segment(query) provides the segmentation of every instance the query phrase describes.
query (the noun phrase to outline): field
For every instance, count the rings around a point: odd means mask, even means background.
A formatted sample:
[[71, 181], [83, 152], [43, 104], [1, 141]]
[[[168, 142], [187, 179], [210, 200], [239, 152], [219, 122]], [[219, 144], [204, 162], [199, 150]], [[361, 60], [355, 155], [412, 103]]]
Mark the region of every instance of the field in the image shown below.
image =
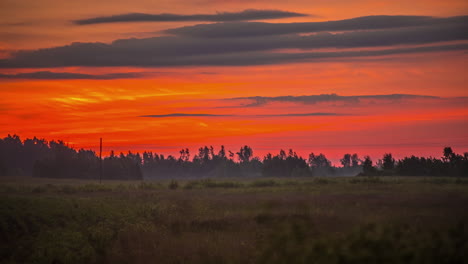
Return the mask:
[[453, 178], [391, 177], [347, 177], [349, 178], [237, 179], [171, 180], [132, 182], [107, 181], [102, 183], [85, 181], [20, 178], [1, 179], [0, 187], [0, 263], [7, 263], [468, 263], [468, 180]]

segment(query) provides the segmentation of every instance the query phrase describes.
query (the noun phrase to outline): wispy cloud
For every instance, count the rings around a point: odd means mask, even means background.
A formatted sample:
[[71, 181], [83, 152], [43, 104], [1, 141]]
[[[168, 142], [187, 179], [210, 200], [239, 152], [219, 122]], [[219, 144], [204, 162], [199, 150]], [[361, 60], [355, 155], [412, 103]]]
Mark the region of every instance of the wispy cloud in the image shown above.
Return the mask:
[[296, 117], [319, 116], [339, 116], [344, 114], [335, 113], [317, 112], [311, 113], [295, 113], [273, 114], [263, 114], [241, 115], [237, 115], [225, 114], [227, 115], [220, 114], [216, 114], [194, 113], [173, 113], [169, 114], [151, 115], [143, 115], [139, 117], [159, 118], [182, 117], [238, 117], [257, 118], [280, 117]]
[[394, 100], [415, 99], [440, 99], [440, 97], [423, 95], [401, 94], [373, 95], [365, 95], [347, 96], [343, 96], [335, 94], [322, 94], [318, 95], [289, 96], [266, 97], [262, 96], [228, 98], [224, 100], [248, 100], [252, 101], [252, 103], [240, 105], [243, 107], [251, 107], [260, 106], [272, 102], [288, 102], [308, 104], [315, 104], [329, 102], [359, 103], [363, 100], [367, 100], [371, 99], [376, 100], [389, 100], [396, 101]]
[[257, 115], [252, 115], [252, 117], [298, 117], [317, 116], [342, 116], [345, 114], [336, 113], [318, 112], [315, 112], [311, 113], [294, 113], [276, 114]]
[[227, 115], [213, 114], [195, 113], [171, 113], [169, 114], [150, 115], [143, 115], [139, 117], [143, 117], [160, 118], [175, 117], [221, 117], [234, 116], [232, 115]]
[[254, 20], [273, 19], [295, 17], [307, 16], [307, 14], [278, 10], [267, 10], [250, 9], [238, 12], [224, 12], [213, 14], [195, 14], [185, 15], [164, 13], [159, 14], [132, 13], [107, 16], [103, 16], [84, 19], [74, 21], [75, 24], [82, 25], [123, 22], [166, 22], [189, 21], [208, 21], [212, 22], [231, 21], [243, 21]]

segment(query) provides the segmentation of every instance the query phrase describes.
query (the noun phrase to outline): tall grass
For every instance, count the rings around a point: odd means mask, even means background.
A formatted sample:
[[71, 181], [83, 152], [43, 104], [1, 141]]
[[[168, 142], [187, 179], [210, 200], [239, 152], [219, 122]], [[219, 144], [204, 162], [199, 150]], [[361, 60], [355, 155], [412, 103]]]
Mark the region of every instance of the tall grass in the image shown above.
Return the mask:
[[28, 184], [8, 183], [0, 184], [0, 263], [271, 263], [466, 263], [468, 248], [467, 212], [468, 196], [465, 181], [455, 179], [441, 183], [434, 179], [415, 179], [354, 177], [356, 178], [330, 178], [226, 180], [205, 179], [150, 182], [113, 182], [101, 184], [86, 182], [53, 182]]

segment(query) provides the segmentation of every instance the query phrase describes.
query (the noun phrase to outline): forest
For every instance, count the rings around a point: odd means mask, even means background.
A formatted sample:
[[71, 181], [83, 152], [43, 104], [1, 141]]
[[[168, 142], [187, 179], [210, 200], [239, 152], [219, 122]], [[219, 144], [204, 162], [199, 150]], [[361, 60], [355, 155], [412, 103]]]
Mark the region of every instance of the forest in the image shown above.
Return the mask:
[[375, 162], [368, 156], [360, 157], [356, 154], [345, 153], [340, 161], [340, 166], [334, 166], [323, 153], [316, 154], [312, 152], [305, 158], [301, 157], [293, 150], [280, 150], [277, 155], [269, 153], [262, 158], [256, 157], [252, 148], [246, 145], [236, 152], [226, 150], [223, 145], [217, 151], [211, 146], [200, 147], [194, 154], [187, 148], [180, 150], [180, 156], [164, 155], [151, 152], [135, 153], [131, 152], [116, 154], [112, 151], [109, 155], [101, 160], [94, 151], [82, 149], [76, 150], [68, 145], [63, 141], [48, 141], [44, 139], [30, 138], [23, 140], [17, 135], [10, 135], [0, 140], [0, 176], [30, 176], [42, 178], [62, 178], [95, 179], [135, 180], [156, 178], [237, 177], [297, 177], [320, 176], [468, 176], [468, 152], [461, 155], [454, 152], [450, 146], [441, 150], [441, 158], [411, 156], [396, 160], [391, 153], [384, 154], [382, 158]]

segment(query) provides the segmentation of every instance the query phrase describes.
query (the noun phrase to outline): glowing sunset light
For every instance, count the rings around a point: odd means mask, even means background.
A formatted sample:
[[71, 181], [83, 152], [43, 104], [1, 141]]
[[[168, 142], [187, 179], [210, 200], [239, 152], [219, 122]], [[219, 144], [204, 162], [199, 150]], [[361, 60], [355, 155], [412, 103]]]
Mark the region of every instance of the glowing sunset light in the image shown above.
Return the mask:
[[[443, 146], [451, 146], [459, 152], [468, 151], [468, 77], [466, 63], [468, 56], [468, 3], [460, 0], [440, 1], [341, 1], [271, 1], [266, 9], [264, 1], [157, 1], [142, 0], [131, 3], [124, 1], [82, 1], [78, 4], [52, 0], [38, 2], [29, 0], [15, 3], [7, 0], [0, 13], [0, 135], [17, 134], [23, 138], [35, 136], [49, 140], [61, 138], [75, 147], [97, 150], [100, 137], [104, 138], [104, 155], [112, 151], [150, 151], [176, 155], [181, 148], [197, 149], [203, 145], [224, 146], [234, 151], [247, 144], [253, 148], [257, 157], [291, 148], [304, 156], [311, 152], [323, 152], [335, 162], [345, 153], [350, 152], [378, 157], [389, 151], [399, 157], [410, 154], [440, 157]], [[88, 3], [93, 9], [84, 8]]]

